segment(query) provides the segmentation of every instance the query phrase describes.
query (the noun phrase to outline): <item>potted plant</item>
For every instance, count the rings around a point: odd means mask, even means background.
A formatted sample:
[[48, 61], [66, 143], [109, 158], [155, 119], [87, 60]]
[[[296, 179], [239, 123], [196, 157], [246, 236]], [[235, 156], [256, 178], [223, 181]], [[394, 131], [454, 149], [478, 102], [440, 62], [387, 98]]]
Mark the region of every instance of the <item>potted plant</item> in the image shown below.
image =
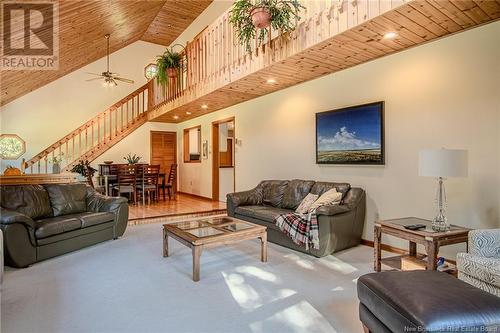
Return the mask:
[[128, 164], [133, 165], [138, 163], [141, 159], [141, 157], [140, 156], [136, 156], [136, 154], [133, 155], [133, 157], [130, 153], [125, 157], [122, 158], [127, 161]]
[[91, 167], [90, 163], [88, 160], [82, 161], [84, 160], [80, 160], [79, 163], [74, 166], [71, 170], [71, 172], [77, 173], [81, 176], [82, 180], [87, 180], [91, 186], [93, 185], [92, 180], [92, 179], [94, 175], [97, 171], [95, 168]]
[[63, 154], [61, 153], [60, 155], [51, 157], [50, 160], [50, 161], [52, 164], [52, 173], [55, 174], [59, 174], [61, 170], [60, 164], [63, 160]]
[[300, 17], [299, 14], [301, 9], [306, 8], [297, 0], [236, 0], [230, 12], [230, 22], [235, 27], [240, 43], [246, 46], [247, 51], [251, 51], [252, 41], [257, 38], [259, 46], [269, 32], [266, 28], [271, 27], [275, 30], [279, 30], [282, 34], [294, 30]]
[[[176, 78], [180, 75], [180, 71], [184, 60], [183, 52], [177, 52], [173, 50], [173, 47], [167, 49], [161, 56], [158, 56], [157, 61], [158, 71], [157, 78], [157, 82], [161, 84], [168, 84], [169, 80]], [[177, 44], [173, 46], [180, 45]]]

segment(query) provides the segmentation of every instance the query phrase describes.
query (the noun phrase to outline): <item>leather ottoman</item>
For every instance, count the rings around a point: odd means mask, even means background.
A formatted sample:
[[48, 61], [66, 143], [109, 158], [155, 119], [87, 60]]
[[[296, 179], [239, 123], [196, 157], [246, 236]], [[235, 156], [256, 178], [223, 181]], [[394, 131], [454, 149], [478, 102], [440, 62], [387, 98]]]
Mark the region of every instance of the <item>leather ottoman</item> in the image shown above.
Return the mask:
[[436, 271], [418, 271], [372, 273], [359, 277], [357, 285], [358, 297], [360, 301], [359, 310], [360, 319], [364, 326], [366, 332], [378, 333], [385, 332], [500, 332], [500, 298], [459, 280], [448, 274]]

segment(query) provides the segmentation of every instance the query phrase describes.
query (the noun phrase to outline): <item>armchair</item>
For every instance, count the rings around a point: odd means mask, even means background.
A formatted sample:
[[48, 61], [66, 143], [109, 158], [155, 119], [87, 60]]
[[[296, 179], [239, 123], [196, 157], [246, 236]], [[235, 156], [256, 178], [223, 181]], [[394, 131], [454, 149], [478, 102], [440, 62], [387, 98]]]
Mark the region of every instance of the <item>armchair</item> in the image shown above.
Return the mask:
[[469, 233], [469, 253], [458, 253], [457, 258], [458, 278], [470, 284], [497, 296], [500, 297], [500, 229], [485, 229], [481, 230], [474, 230]]

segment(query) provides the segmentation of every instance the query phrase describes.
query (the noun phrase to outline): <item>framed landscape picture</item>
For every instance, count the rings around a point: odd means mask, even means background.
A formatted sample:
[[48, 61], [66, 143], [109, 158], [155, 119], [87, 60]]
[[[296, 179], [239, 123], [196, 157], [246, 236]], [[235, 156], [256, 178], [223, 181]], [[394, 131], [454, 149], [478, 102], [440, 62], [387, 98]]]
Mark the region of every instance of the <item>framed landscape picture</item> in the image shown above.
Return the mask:
[[369, 164], [382, 165], [385, 163], [384, 154], [384, 101], [339, 109], [316, 114], [316, 164]]

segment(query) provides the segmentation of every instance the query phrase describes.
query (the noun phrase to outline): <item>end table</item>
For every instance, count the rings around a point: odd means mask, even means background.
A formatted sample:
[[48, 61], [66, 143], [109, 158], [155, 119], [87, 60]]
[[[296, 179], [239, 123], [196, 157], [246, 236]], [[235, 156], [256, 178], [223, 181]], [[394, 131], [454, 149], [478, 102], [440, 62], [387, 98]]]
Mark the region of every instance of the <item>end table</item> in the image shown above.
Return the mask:
[[[466, 243], [468, 252], [468, 234], [471, 229], [453, 225], [452, 224], [450, 230], [443, 232], [437, 232], [432, 230], [431, 221], [413, 217], [408, 217], [404, 218], [388, 220], [375, 222], [374, 231], [374, 270], [380, 272], [382, 263], [396, 269], [401, 270], [401, 260], [403, 256], [399, 256], [381, 259], [381, 242], [382, 234], [391, 235], [395, 237], [409, 241], [408, 256], [414, 261], [419, 261], [425, 264], [426, 270], [436, 270], [437, 267], [436, 262], [440, 246], [462, 243]], [[427, 262], [424, 262], [417, 254], [417, 243], [425, 246], [427, 257]], [[427, 227], [418, 231], [406, 229], [403, 226], [411, 224], [423, 224]]]

